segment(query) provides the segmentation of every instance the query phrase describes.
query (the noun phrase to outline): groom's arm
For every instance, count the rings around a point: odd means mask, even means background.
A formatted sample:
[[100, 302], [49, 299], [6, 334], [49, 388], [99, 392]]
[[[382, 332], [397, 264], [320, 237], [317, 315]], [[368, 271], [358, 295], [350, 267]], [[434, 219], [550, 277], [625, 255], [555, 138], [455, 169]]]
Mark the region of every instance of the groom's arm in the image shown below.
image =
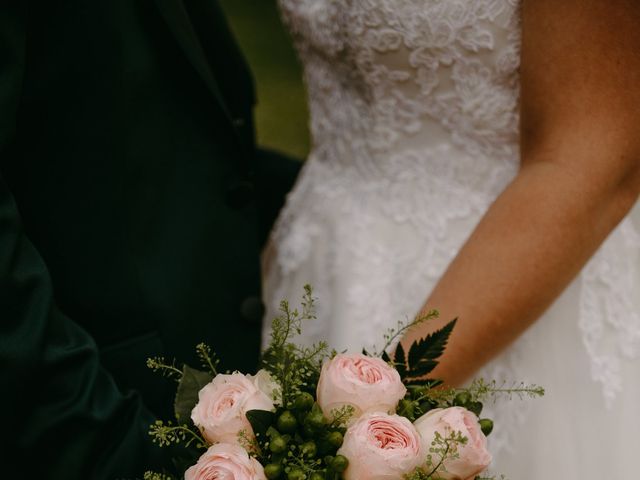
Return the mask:
[[[148, 425], [153, 419], [137, 395], [123, 395], [100, 364], [96, 346], [90, 335], [58, 310], [52, 292], [52, 285], [45, 264], [23, 231], [14, 200], [0, 173], [0, 384], [2, 388], [0, 399], [3, 432], [1, 436], [2, 467], [5, 472], [19, 471], [28, 478], [92, 479], [132, 477], [142, 473], [143, 466], [154, 467], [160, 456], [147, 435]], [[0, 6], [0, 156], [4, 156], [13, 140], [16, 128], [16, 118], [25, 62], [25, 40], [26, 2], [11, 1]]]
[[260, 218], [261, 241], [264, 244], [280, 211], [284, 205], [287, 194], [291, 191], [302, 166], [302, 161], [268, 149], [258, 148], [256, 156], [256, 175], [257, 193]]

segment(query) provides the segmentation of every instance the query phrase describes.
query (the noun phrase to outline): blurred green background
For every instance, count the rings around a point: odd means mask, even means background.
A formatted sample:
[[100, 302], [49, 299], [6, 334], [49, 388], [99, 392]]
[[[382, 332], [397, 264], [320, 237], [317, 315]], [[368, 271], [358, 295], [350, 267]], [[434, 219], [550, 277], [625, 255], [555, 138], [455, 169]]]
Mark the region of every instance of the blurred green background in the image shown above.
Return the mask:
[[302, 159], [306, 157], [309, 149], [308, 116], [301, 70], [287, 32], [281, 23], [275, 0], [219, 0], [228, 17], [232, 28], [249, 63], [256, 80], [258, 99], [256, 114], [256, 122], [258, 141], [261, 145], [279, 150]]

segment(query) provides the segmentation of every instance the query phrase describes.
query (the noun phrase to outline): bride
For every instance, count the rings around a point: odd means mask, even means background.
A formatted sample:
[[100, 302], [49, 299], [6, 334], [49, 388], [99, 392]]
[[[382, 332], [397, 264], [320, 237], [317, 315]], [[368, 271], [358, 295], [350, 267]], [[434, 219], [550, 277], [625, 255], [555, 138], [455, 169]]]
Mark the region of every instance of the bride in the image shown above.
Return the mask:
[[[302, 284], [311, 283], [318, 298], [318, 322], [313, 322], [304, 341], [328, 340], [332, 346], [356, 350], [379, 342], [383, 331], [424, 308], [439, 308], [443, 321], [458, 315], [460, 320], [436, 376], [457, 384], [476, 374], [495, 380], [525, 380], [546, 386], [546, 398], [530, 402], [508, 402], [493, 414], [499, 424], [494, 436], [495, 470], [518, 480], [635, 478], [640, 416], [640, 207], [635, 207], [640, 189], [640, 4], [631, 0], [427, 0], [280, 0], [283, 15], [293, 34], [306, 73], [314, 148], [273, 234], [275, 257], [266, 274], [265, 297], [269, 316], [273, 316], [281, 298], [299, 298]], [[402, 341], [409, 342], [439, 325], [425, 325]]]

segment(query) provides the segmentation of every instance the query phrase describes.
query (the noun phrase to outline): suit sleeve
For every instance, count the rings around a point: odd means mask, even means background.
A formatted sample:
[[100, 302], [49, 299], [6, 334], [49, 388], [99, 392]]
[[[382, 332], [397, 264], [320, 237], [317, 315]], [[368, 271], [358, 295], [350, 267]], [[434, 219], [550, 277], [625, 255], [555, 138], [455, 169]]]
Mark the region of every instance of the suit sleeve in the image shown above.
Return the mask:
[[285, 203], [286, 197], [294, 185], [303, 163], [299, 160], [268, 149], [258, 148], [257, 153], [256, 171], [258, 203], [260, 207], [260, 241], [264, 245], [281, 209]]
[[[140, 478], [144, 468], [160, 468], [166, 453], [152, 444], [147, 433], [149, 424], [154, 420], [136, 394], [122, 394], [108, 373], [101, 367], [96, 346], [90, 335], [56, 308], [51, 282], [45, 264], [23, 231], [15, 202], [4, 180], [0, 169], [0, 386], [0, 409], [3, 413], [3, 432], [0, 442], [3, 470], [22, 474], [22, 478], [84, 479]], [[25, 41], [26, 1], [9, 0], [0, 7], [0, 161], [15, 138], [16, 119], [25, 63]]]

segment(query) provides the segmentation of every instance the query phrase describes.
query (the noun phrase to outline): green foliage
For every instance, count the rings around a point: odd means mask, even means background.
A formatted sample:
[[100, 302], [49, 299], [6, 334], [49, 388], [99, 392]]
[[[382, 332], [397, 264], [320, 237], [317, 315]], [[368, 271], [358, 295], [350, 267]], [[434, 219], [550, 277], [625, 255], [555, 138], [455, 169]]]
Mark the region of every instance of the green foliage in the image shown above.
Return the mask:
[[241, 430], [238, 434], [238, 444], [244, 448], [250, 455], [260, 460], [261, 456], [260, 444], [253, 435], [249, 434], [246, 430]]
[[182, 372], [176, 365], [175, 358], [171, 364], [167, 363], [164, 357], [156, 357], [148, 358], [146, 364], [148, 368], [155, 372], [159, 373], [167, 378], [171, 378], [178, 382], [179, 382], [182, 376]]
[[[461, 432], [449, 430], [445, 436], [436, 432], [435, 437], [430, 446], [425, 463], [423, 466], [417, 468], [412, 472], [404, 477], [407, 480], [443, 480], [448, 477], [445, 463], [449, 461], [454, 460], [460, 457], [459, 452], [460, 447], [466, 445], [468, 440]], [[474, 480], [497, 480], [495, 476], [476, 476]], [[504, 476], [499, 477], [504, 480]]]
[[161, 420], [156, 420], [150, 427], [149, 434], [152, 438], [152, 441], [161, 447], [182, 443], [187, 447], [195, 442], [196, 448], [206, 448], [207, 443], [202, 437], [199, 432], [195, 432], [192, 428], [187, 425], [174, 425], [170, 421], [165, 423]]
[[253, 427], [261, 429], [256, 434], [257, 443], [255, 451], [261, 452], [257, 456], [263, 465], [267, 466], [265, 474], [269, 478], [298, 478], [330, 480], [338, 480], [340, 473], [348, 463], [344, 457], [337, 455], [337, 450], [341, 447], [346, 429], [344, 423], [353, 413], [353, 408], [336, 409], [332, 421], [324, 417], [319, 407], [315, 403], [309, 408], [305, 398], [305, 394], [301, 394], [294, 403], [295, 408], [291, 409], [278, 408], [273, 416], [269, 418], [259, 412], [256, 418], [252, 412], [248, 415]]
[[[406, 379], [408, 370], [406, 362], [406, 357], [404, 348], [401, 343], [398, 343], [397, 347], [395, 351], [393, 359], [393, 363], [400, 376], [401, 379]], [[413, 345], [416, 346], [415, 342]]]
[[184, 422], [189, 420], [193, 409], [198, 401], [198, 392], [211, 381], [213, 377], [211, 373], [199, 371], [184, 364], [181, 377], [178, 385], [174, 405], [176, 419], [180, 422]]
[[410, 383], [419, 382], [435, 368], [438, 364], [437, 360], [443, 353], [457, 320], [455, 318], [444, 327], [432, 333], [423, 339], [413, 342], [407, 356], [401, 344], [399, 344], [394, 356], [394, 365], [405, 383]]
[[[406, 332], [412, 328], [424, 322], [439, 318], [439, 312], [436, 310], [430, 310], [429, 312], [410, 321], [399, 321], [395, 328], [388, 329], [383, 336], [385, 343], [379, 353], [376, 349], [372, 355], [381, 357], [385, 361], [390, 362], [390, 359], [387, 353], [387, 351], [391, 346], [397, 340]], [[371, 355], [365, 350], [362, 351], [366, 355]]]
[[[407, 385], [407, 393], [405, 397], [399, 404], [397, 413], [407, 418], [412, 422], [434, 408], [446, 408], [454, 406], [461, 406], [471, 411], [480, 417], [483, 407], [483, 402], [496, 399], [501, 396], [513, 397], [515, 395], [522, 399], [526, 397], [532, 398], [544, 395], [544, 389], [536, 385], [514, 384], [509, 386], [505, 384], [499, 385], [494, 381], [488, 383], [481, 378], [472, 382], [471, 386], [464, 388], [442, 388], [440, 381], [427, 380]], [[490, 419], [482, 419], [486, 435], [493, 429], [489, 427]]]
[[469, 387], [463, 388], [438, 388], [440, 389], [412, 387], [420, 391], [422, 396], [430, 401], [437, 407], [462, 406], [478, 414], [475, 410], [483, 402], [491, 400], [495, 401], [498, 397], [506, 397], [511, 400], [516, 395], [519, 399], [540, 397], [544, 395], [544, 388], [536, 385], [529, 385], [522, 383], [509, 384], [505, 383], [499, 384], [495, 381], [488, 382], [483, 379], [475, 379]]
[[217, 367], [219, 363], [219, 360], [216, 355], [212, 350], [210, 346], [204, 343], [201, 343], [196, 346], [196, 351], [197, 355], [200, 360], [202, 366], [209, 371], [212, 376], [214, 377], [218, 374]]
[[411, 345], [407, 359], [407, 379], [412, 380], [416, 380], [428, 374], [434, 369], [438, 362], [436, 360], [443, 354], [449, 338], [458, 319], [454, 319], [441, 329], [416, 342]]
[[333, 428], [346, 427], [349, 422], [353, 416], [355, 412], [355, 408], [350, 405], [346, 405], [336, 409], [331, 410], [331, 425]]
[[440, 480], [444, 478], [442, 475], [446, 473], [445, 462], [459, 458], [459, 447], [467, 444], [468, 440], [460, 431], [450, 431], [445, 437], [436, 432], [435, 437], [430, 446], [425, 465], [417, 468], [410, 474], [405, 476], [405, 480]]
[[271, 341], [262, 358], [262, 364], [265, 369], [270, 372], [282, 388], [282, 403], [285, 408], [291, 408], [295, 399], [303, 392], [313, 392], [318, 379], [323, 361], [330, 356], [327, 344], [323, 342], [309, 347], [298, 346], [292, 342], [293, 338], [301, 333], [304, 322], [315, 319], [314, 300], [311, 287], [307, 285], [303, 288], [305, 292], [302, 302], [302, 311], [291, 309], [287, 301], [282, 301], [280, 305], [280, 315], [272, 321]]
[[146, 471], [143, 476], [143, 480], [175, 480], [175, 477], [166, 474], [150, 471]]
[[298, 346], [293, 341], [302, 331], [305, 322], [315, 319], [313, 294], [310, 286], [305, 286], [300, 310], [291, 308], [287, 301], [281, 302], [279, 315], [272, 322], [272, 331], [269, 345], [262, 358], [262, 365], [282, 387], [282, 400], [275, 413], [256, 411], [247, 412], [247, 416], [256, 434], [255, 452], [262, 464], [267, 466], [268, 478], [296, 478], [337, 480], [347, 460], [335, 455], [342, 444], [346, 424], [353, 414], [353, 407], [346, 406], [332, 412], [329, 419], [325, 418], [315, 399], [315, 391], [322, 363], [336, 353], [330, 352], [325, 342], [309, 347]]
[[275, 419], [275, 415], [273, 412], [261, 410], [251, 410], [246, 412], [246, 416], [252, 427], [254, 433], [259, 436], [265, 437], [267, 431], [274, 423]]

